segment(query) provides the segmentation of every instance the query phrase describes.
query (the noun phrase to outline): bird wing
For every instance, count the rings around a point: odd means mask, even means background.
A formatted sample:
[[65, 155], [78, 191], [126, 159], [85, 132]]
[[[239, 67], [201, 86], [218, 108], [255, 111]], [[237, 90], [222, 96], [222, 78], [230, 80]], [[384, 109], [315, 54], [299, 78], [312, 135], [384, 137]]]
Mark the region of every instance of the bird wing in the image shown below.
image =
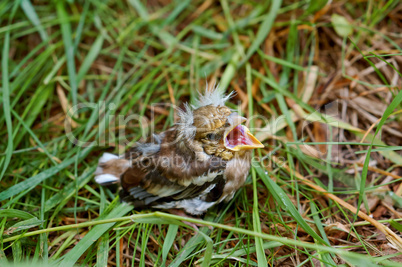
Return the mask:
[[161, 145], [169, 136], [163, 136], [152, 143], [145, 143], [134, 148], [126, 155], [126, 159], [129, 158], [132, 164], [121, 177], [121, 184], [123, 189], [121, 195], [122, 199], [127, 202], [132, 202], [136, 207], [152, 205], [159, 203], [192, 198], [203, 195], [213, 202], [217, 195], [221, 195], [225, 182], [223, 175], [227, 162], [218, 157], [211, 157], [205, 161], [198, 161], [189, 155], [184, 154], [179, 151], [176, 145], [170, 142], [165, 146]]
[[[217, 170], [216, 168], [212, 170], [206, 170], [202, 175], [193, 177], [189, 176], [185, 179], [181, 178], [173, 179], [173, 171], [164, 169], [165, 172], [161, 171], [162, 167], [152, 169], [133, 166], [126, 171], [121, 177], [121, 184], [123, 188], [121, 195], [122, 199], [127, 202], [132, 202], [136, 207], [152, 205], [159, 203], [188, 199], [204, 195], [210, 201], [216, 201], [222, 193], [224, 187], [225, 181], [223, 174], [223, 170]], [[177, 175], [183, 175], [182, 171]], [[170, 179], [166, 178], [168, 174]], [[187, 175], [192, 173], [186, 172]]]
[[[121, 199], [124, 201], [133, 203], [135, 207], [140, 208], [146, 206], [154, 206], [162, 203], [171, 202], [199, 197], [204, 197], [205, 201], [212, 202], [218, 200], [222, 194], [225, 183], [225, 180], [222, 174], [218, 174], [213, 180], [200, 185], [191, 184], [188, 186], [183, 186], [170, 181], [164, 177], [157, 171], [153, 171], [148, 173], [141, 183], [139, 185], [128, 188], [124, 188], [121, 192]], [[123, 177], [128, 173], [129, 173], [129, 170]]]

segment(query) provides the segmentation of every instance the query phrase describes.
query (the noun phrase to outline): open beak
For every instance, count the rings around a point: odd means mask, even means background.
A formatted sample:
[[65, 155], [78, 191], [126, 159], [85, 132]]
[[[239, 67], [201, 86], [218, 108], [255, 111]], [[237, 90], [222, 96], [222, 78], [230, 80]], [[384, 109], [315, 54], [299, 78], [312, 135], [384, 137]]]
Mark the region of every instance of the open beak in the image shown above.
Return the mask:
[[228, 116], [228, 121], [229, 125], [224, 133], [224, 146], [228, 149], [234, 151], [238, 151], [248, 149], [263, 148], [264, 146], [255, 136], [251, 134], [250, 130], [245, 126], [240, 124], [248, 120], [245, 118], [240, 116], [236, 113], [233, 113]]

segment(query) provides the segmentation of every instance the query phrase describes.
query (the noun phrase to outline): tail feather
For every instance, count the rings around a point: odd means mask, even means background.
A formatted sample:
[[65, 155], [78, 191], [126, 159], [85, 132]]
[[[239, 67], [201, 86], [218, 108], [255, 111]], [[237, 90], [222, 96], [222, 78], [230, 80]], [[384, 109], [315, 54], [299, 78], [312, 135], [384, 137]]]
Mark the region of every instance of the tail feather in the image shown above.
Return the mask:
[[116, 183], [120, 182], [120, 176], [128, 169], [130, 165], [128, 159], [120, 158], [116, 155], [108, 153], [104, 153], [99, 160], [98, 166], [95, 172], [95, 180], [98, 184], [103, 185], [107, 185]]

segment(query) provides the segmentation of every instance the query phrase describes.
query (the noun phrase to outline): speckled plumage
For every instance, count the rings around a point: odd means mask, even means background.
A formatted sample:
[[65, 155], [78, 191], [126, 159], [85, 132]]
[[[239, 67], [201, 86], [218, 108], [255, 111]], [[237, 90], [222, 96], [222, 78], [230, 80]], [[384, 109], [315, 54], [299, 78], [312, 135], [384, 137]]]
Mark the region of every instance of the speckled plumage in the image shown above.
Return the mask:
[[[233, 128], [240, 124], [244, 119], [231, 111], [223, 103], [230, 97], [213, 90], [201, 95], [195, 106], [186, 105], [184, 110], [179, 111], [180, 120], [176, 125], [166, 131], [159, 134], [150, 136], [145, 142], [139, 142], [124, 155], [119, 157], [109, 154], [104, 155], [99, 161], [99, 166], [95, 174], [96, 181], [103, 185], [114, 183], [120, 183], [122, 188], [120, 194], [122, 200], [134, 204], [135, 208], [149, 207], [162, 209], [182, 208], [189, 214], [201, 214], [216, 203], [230, 200], [234, 194], [244, 183], [249, 172], [251, 151], [249, 146], [243, 149], [240, 143], [238, 152], [227, 146], [229, 135]], [[246, 132], [247, 137], [253, 142], [252, 135]], [[255, 147], [263, 146], [258, 142]]]

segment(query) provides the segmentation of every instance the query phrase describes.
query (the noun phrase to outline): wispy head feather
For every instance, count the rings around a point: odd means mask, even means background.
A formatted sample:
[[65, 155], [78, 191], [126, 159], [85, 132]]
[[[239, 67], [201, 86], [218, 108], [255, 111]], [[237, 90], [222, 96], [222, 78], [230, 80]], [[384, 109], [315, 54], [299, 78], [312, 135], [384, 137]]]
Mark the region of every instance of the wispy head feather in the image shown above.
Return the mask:
[[181, 133], [185, 138], [189, 139], [193, 138], [196, 132], [196, 128], [193, 124], [194, 120], [193, 111], [193, 109], [187, 102], [184, 106], [184, 110], [182, 109], [178, 109], [178, 115], [180, 119], [180, 120], [175, 124], [178, 125], [179, 133]]
[[210, 105], [219, 106], [224, 106], [226, 101], [227, 101], [234, 95], [234, 91], [233, 91], [227, 95], [225, 95], [223, 91], [219, 89], [219, 85], [215, 87], [211, 90], [208, 90], [208, 83], [206, 87], [204, 94], [199, 92], [199, 99], [195, 101], [194, 108], [198, 108], [204, 106]]

